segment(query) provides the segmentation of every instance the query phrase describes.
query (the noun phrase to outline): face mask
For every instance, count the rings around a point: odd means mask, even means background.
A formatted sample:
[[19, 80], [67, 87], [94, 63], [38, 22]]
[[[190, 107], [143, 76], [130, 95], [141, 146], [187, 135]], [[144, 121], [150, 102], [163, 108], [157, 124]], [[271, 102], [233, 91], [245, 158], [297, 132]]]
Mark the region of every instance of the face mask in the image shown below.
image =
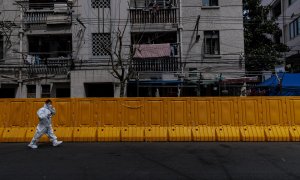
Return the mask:
[[50, 109], [52, 109], [52, 105], [51, 104], [47, 104], [47, 108]]

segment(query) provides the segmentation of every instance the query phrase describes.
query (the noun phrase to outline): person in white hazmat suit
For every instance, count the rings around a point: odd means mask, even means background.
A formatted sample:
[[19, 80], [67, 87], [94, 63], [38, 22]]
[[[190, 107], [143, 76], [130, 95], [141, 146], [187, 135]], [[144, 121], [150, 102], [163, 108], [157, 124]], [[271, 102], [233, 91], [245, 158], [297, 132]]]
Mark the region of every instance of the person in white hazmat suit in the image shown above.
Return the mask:
[[52, 124], [51, 119], [54, 114], [55, 116], [56, 111], [54, 107], [52, 107], [52, 102], [51, 100], [47, 100], [42, 108], [40, 108], [37, 112], [38, 117], [39, 119], [39, 123], [37, 126], [35, 134], [30, 143], [28, 146], [33, 149], [34, 149], [38, 148], [37, 143], [44, 133], [45, 134], [46, 134], [50, 140], [52, 142], [53, 146], [57, 146], [61, 144], [62, 142], [63, 141], [58, 141], [57, 138], [53, 132]]

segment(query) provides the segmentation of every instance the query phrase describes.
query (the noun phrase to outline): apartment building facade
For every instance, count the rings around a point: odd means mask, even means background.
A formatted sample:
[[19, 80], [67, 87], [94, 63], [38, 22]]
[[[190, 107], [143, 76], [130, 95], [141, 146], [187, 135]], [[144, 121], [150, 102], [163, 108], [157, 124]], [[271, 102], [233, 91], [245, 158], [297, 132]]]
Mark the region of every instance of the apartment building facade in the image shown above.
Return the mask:
[[298, 73], [300, 72], [300, 0], [262, 0], [262, 5], [270, 5], [271, 7], [270, 18], [275, 17], [279, 26], [282, 31], [282, 37], [274, 37], [274, 41], [277, 41], [286, 44], [291, 50], [284, 55], [285, 59], [286, 69], [291, 72]]
[[116, 71], [130, 74], [126, 83], [127, 96], [140, 96], [144, 97], [159, 96], [199, 96], [211, 91], [218, 91], [216, 84], [222, 81], [239, 80], [245, 73], [243, 56], [244, 48], [242, 6], [242, 0], [191, 0], [187, 1], [179, 0], [90, 0], [86, 1], [66, 0], [22, 0], [18, 1], [0, 1], [1, 15], [2, 24], [8, 27], [1, 30], [1, 52], [0, 71], [1, 97], [14, 97], [18, 98], [43, 97], [120, 97], [121, 84], [119, 79], [115, 76], [113, 68], [122, 66], [118, 63], [112, 65], [111, 57], [124, 62], [122, 67]]

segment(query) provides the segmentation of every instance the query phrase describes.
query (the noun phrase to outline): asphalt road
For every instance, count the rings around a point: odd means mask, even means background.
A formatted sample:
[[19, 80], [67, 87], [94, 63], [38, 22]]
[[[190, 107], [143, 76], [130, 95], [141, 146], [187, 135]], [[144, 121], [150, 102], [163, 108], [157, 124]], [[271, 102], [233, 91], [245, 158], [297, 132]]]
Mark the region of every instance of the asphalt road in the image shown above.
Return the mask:
[[287, 180], [291, 179], [300, 180], [300, 143], [205, 143], [201, 142], [197, 143], [169, 143], [148, 143], [143, 142], [139, 143], [65, 143], [59, 147], [53, 147], [48, 144], [39, 145], [39, 149], [33, 150], [26, 147], [27, 144], [19, 143], [0, 143], [0, 180], [32, 179], [36, 179], [40, 180], [47, 179], [80, 179], [84, 180], [89, 179], [140, 179], [144, 180], [169, 179], [173, 180], [180, 179], [194, 180], [207, 179], [265, 179], [278, 179]]

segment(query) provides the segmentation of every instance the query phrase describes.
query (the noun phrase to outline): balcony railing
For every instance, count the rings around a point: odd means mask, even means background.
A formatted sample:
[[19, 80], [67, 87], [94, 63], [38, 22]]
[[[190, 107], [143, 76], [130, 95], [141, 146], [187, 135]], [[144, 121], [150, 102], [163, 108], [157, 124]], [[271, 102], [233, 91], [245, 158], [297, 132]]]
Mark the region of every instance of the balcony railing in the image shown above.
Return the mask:
[[72, 64], [73, 61], [71, 57], [59, 57], [39, 58], [39, 56], [32, 55], [28, 55], [24, 63], [26, 64], [27, 68], [29, 74], [37, 74], [42, 73], [53, 74], [63, 74], [67, 73], [70, 68], [71, 68]]
[[158, 10], [150, 9], [130, 9], [130, 20], [132, 24], [136, 24], [155, 23], [177, 23], [177, 9], [175, 8], [168, 8], [164, 9], [160, 9]]
[[71, 15], [69, 14], [57, 14], [53, 12], [55, 11], [27, 11], [29, 12], [25, 12], [24, 21], [25, 24], [30, 25], [43, 25], [60, 24], [71, 24]]
[[137, 72], [168, 72], [177, 71], [180, 69], [181, 65], [179, 58], [175, 57], [163, 57], [159, 58], [153, 58], [139, 59], [141, 58], [135, 59], [133, 61], [133, 69]]

